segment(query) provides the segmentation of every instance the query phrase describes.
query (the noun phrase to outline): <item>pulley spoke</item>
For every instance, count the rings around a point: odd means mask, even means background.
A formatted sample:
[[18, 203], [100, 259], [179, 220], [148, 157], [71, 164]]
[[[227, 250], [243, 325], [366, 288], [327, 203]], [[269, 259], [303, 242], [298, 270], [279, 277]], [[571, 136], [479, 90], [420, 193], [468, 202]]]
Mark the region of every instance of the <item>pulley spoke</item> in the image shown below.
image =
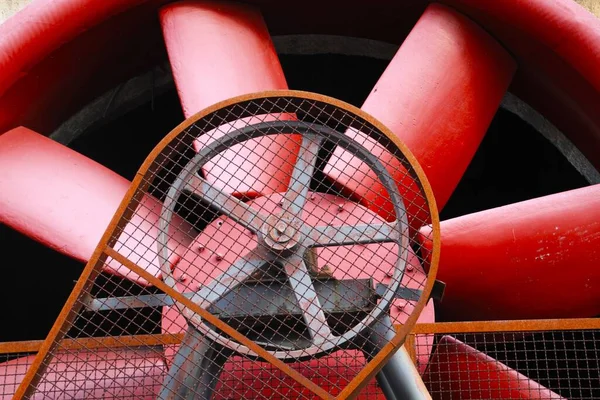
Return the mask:
[[198, 293], [193, 296], [192, 301], [204, 308], [208, 308], [216, 301], [228, 293], [243, 282], [268, 261], [262, 251], [258, 249], [254, 249], [249, 253], [239, 259], [220, 275], [212, 280], [208, 285], [202, 286]]
[[193, 175], [186, 185], [184, 191], [198, 195], [202, 200], [219, 211], [255, 233], [259, 231], [266, 218], [255, 209], [238, 199], [228, 194], [199, 176]]
[[303, 318], [307, 326], [312, 340], [314, 344], [318, 344], [323, 343], [332, 338], [332, 333], [327, 323], [323, 309], [306, 266], [302, 258], [296, 256], [289, 259], [285, 265], [285, 270], [299, 306], [302, 311]]
[[310, 184], [314, 171], [318, 154], [323, 138], [310, 134], [304, 134], [302, 144], [292, 174], [289, 186], [284, 198], [283, 206], [284, 214], [290, 217], [295, 217], [300, 218], [310, 186]]
[[399, 230], [399, 225], [397, 221], [393, 223], [359, 224], [355, 225], [329, 226], [318, 226], [311, 229], [308, 235], [312, 242], [312, 245], [317, 247], [326, 246], [339, 246], [357, 244], [363, 244], [389, 242], [398, 241], [402, 234]]

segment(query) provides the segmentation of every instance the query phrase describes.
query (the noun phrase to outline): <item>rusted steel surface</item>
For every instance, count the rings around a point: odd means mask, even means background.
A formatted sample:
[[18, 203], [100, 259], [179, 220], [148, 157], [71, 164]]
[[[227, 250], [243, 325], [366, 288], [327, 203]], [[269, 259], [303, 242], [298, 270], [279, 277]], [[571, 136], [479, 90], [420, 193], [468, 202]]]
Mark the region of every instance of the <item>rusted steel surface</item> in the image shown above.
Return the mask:
[[[289, 215], [289, 205], [299, 206], [295, 203], [299, 192], [302, 200], [306, 202], [306, 196], [303, 192], [308, 193], [308, 180], [304, 179], [304, 182], [291, 183], [290, 191], [294, 192], [291, 197], [286, 194], [282, 203], [282, 210], [275, 213], [276, 219], [268, 218], [261, 232], [266, 237], [278, 242], [274, 245], [259, 235], [257, 239], [257, 249], [266, 246], [278, 251], [286, 250], [290, 252], [280, 254], [276, 258], [284, 265], [284, 269], [296, 291], [300, 307], [305, 310], [303, 318], [307, 325], [313, 343], [313, 347], [296, 350], [298, 354], [289, 350], [276, 352], [277, 357], [286, 357], [288, 353], [295, 358], [312, 354], [316, 351], [327, 350], [333, 346], [352, 337], [347, 334], [356, 335], [358, 326], [339, 337], [333, 337], [326, 323], [321, 308], [308, 277], [308, 271], [304, 268], [296, 267], [288, 270], [290, 259], [302, 260], [295, 251], [304, 251], [303, 246], [310, 246], [310, 243], [306, 244], [298, 241], [299, 248], [294, 241], [292, 246], [288, 245], [289, 241], [297, 235], [293, 231], [287, 232], [289, 227], [285, 217], [295, 218]], [[372, 168], [376, 171], [382, 181], [386, 182], [386, 190], [390, 192], [396, 207], [395, 212], [406, 226], [404, 210], [395, 185], [385, 174], [385, 170], [379, 165], [377, 160], [360, 148], [356, 146], [344, 136], [323, 126], [311, 123], [307, 130], [304, 125], [292, 121], [282, 124], [265, 123], [248, 127], [224, 136], [214, 143], [208, 145], [192, 160], [185, 166], [183, 171], [177, 178], [165, 203], [164, 220], [168, 222], [169, 216], [173, 214], [174, 201], [180, 188], [185, 186], [190, 174], [205, 163], [219, 146], [224, 148], [229, 146], [228, 142], [234, 144], [239, 143], [238, 136], [243, 135], [248, 139], [254, 139], [268, 133], [276, 133], [290, 128], [303, 135], [319, 134], [341, 146], [352, 148]], [[183, 312], [187, 318], [200, 330], [205, 331], [204, 324], [192, 314], [187, 315], [184, 309]], [[229, 267], [225, 273], [231, 278], [223, 277], [216, 280], [230, 279], [236, 285], [241, 282], [236, 275]], [[216, 336], [212, 339], [227, 347], [234, 345], [228, 340]], [[228, 291], [232, 286], [227, 283], [216, 285]], [[300, 168], [296, 166], [295, 170], [306, 174], [306, 168]], [[254, 272], [252, 268], [244, 272], [244, 276], [248, 276]], [[236, 352], [246, 351], [241, 346], [236, 346]], [[288, 109], [281, 108], [276, 112], [292, 112]], [[407, 237], [407, 229], [402, 229], [403, 237]], [[222, 290], [216, 290], [216, 297], [222, 294]], [[402, 275], [395, 272], [393, 276], [397, 279]], [[296, 162], [305, 163], [302, 156]], [[311, 147], [307, 143], [303, 148], [308, 149]], [[241, 269], [233, 263], [236, 271]], [[189, 268], [185, 268], [186, 273], [190, 273]], [[162, 271], [167, 275], [169, 270]], [[304, 266], [303, 260], [299, 265]], [[237, 117], [244, 118], [243, 114]], [[169, 280], [175, 284], [174, 279]], [[296, 178], [299, 174], [293, 174]], [[404, 242], [401, 248], [405, 248]], [[189, 282], [184, 286], [190, 286]], [[296, 277], [297, 272], [301, 274]], [[317, 160], [313, 155], [312, 159]], [[276, 127], [281, 124], [281, 128]], [[278, 234], [273, 233], [278, 230]], [[384, 299], [389, 302], [389, 298]], [[364, 326], [368, 325], [365, 321]], [[356, 386], [356, 390], [360, 388]]]
[[[79, 339], [62, 339], [59, 343], [60, 349], [67, 350], [73, 350], [102, 348], [137, 347], [148, 347], [159, 346], [167, 344], [180, 344], [183, 336], [182, 334], [148, 334], [146, 335], [120, 336], [116, 337], [81, 338]], [[39, 351], [44, 340], [33, 340], [29, 341], [24, 341], [6, 342], [0, 343], [0, 354], [34, 353]]]
[[446, 322], [417, 324], [412, 332], [415, 334], [452, 333], [474, 333], [497, 332], [517, 332], [563, 330], [589, 330], [600, 329], [600, 319], [594, 318], [575, 318], [573, 319], [551, 319], [529, 320], [489, 321]]
[[[256, 211], [244, 211], [250, 220], [265, 220], [258, 236], [255, 249], [243, 256], [206, 287], [202, 288], [192, 300], [203, 308], [208, 308], [220, 297], [233, 290], [257, 271], [261, 264], [270, 263], [284, 264], [283, 269], [294, 292], [312, 340], [312, 345], [294, 350], [278, 351], [274, 353], [277, 358], [291, 358], [296, 359], [328, 352], [335, 348], [339, 348], [367, 328], [373, 320], [379, 316], [395, 298], [394, 293], [402, 277], [405, 261], [398, 252], [405, 252], [408, 246], [408, 238], [406, 222], [406, 213], [396, 186], [385, 169], [377, 159], [342, 134], [326, 126], [314, 123], [290, 121], [272, 121], [248, 126], [227, 134], [208, 145], [189, 161], [175, 180], [165, 201], [161, 219], [168, 225], [175, 210], [177, 194], [189, 187], [189, 182], [201, 180], [194, 174], [218, 153], [246, 141], [281, 132], [294, 132], [303, 136], [303, 146], [295, 162], [291, 180], [280, 209], [268, 218], [256, 218]], [[328, 140], [352, 151], [376, 172], [394, 202], [394, 212], [398, 217], [394, 226], [404, 234], [389, 238], [398, 245], [397, 258], [390, 287], [385, 292], [380, 303], [375, 307], [355, 326], [350, 326], [347, 332], [335, 337], [332, 333], [303, 259], [304, 252], [311, 244], [306, 233], [312, 228], [304, 225], [301, 218], [320, 147], [323, 140]], [[243, 347], [220, 335], [214, 335], [201, 320], [184, 308], [180, 311], [202, 332], [223, 346], [234, 348], [238, 353], [245, 354]], [[232, 218], [237, 221], [245, 228], [257, 232], [259, 226], [250, 226], [243, 216], [232, 214]], [[227, 204], [236, 200], [223, 198], [226, 206], [215, 205], [229, 215], [235, 207]], [[206, 191], [198, 189], [195, 193], [212, 205], [213, 199], [207, 197]], [[171, 278], [171, 263], [162, 269], [165, 277]], [[275, 113], [285, 113], [287, 109], [277, 108]], [[161, 239], [159, 235], [159, 252], [163, 251]], [[175, 279], [168, 279], [169, 285], [175, 285]], [[344, 243], [329, 243], [338, 246]]]

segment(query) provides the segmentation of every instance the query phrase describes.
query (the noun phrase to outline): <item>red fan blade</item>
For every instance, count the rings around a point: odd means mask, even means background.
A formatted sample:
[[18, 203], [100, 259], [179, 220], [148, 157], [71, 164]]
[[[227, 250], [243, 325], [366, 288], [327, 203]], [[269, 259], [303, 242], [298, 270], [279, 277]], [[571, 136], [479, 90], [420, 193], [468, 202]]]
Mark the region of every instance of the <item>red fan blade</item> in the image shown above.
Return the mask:
[[[220, 101], [236, 96], [259, 91], [287, 89], [287, 84], [268, 31], [260, 12], [253, 7], [236, 3], [205, 1], [175, 3], [164, 7], [160, 15], [163, 32], [175, 80], [185, 115], [189, 117], [199, 111]], [[248, 155], [239, 154], [231, 149], [213, 160], [203, 168], [207, 179], [231, 192], [248, 197], [285, 190], [293, 165], [288, 160], [296, 156], [300, 141], [287, 135], [279, 135], [275, 138], [263, 138], [254, 141], [254, 150]], [[234, 122], [217, 132], [203, 137], [215, 139], [236, 126]], [[253, 122], [261, 122], [269, 119], [268, 115], [253, 117]], [[207, 143], [201, 139], [195, 143], [198, 149]], [[237, 121], [242, 125], [247, 125], [249, 121]]]
[[[48, 138], [23, 127], [18, 127], [0, 136], [0, 221], [41, 243], [71, 257], [86, 262], [91, 256], [129, 187], [129, 182], [125, 179], [92, 160]], [[156, 276], [160, 275], [155, 242], [157, 231], [156, 227], [162, 204], [154, 198], [146, 195], [136, 210], [115, 248]], [[185, 249], [194, 235], [192, 227], [178, 218], [174, 224], [179, 228], [173, 231], [170, 246], [173, 252], [172, 263], [177, 262], [179, 249]], [[118, 263], [109, 260], [105, 270], [127, 277], [130, 270]], [[129, 275], [131, 279], [141, 283], [147, 283], [140, 278]]]
[[[600, 246], [600, 184], [464, 216], [441, 222], [441, 258], [437, 277], [448, 285], [440, 308], [445, 318], [467, 320], [590, 317], [600, 314]], [[422, 232], [427, 235], [430, 228], [424, 226]]]
[[[439, 207], [443, 207], [459, 181], [481, 141], [512, 78], [516, 65], [508, 53], [481, 28], [464, 16], [444, 6], [434, 4], [429, 6], [404, 42], [365, 102], [362, 108], [388, 127], [408, 146], [422, 166], [431, 184]], [[338, 147], [326, 168], [327, 175], [348, 192], [372, 207], [388, 220], [392, 209], [391, 203], [379, 194], [384, 188], [365, 164]], [[395, 165], [393, 175], [401, 188], [412, 184], [401, 170], [395, 171], [399, 165], [388, 152], [370, 140], [363, 144], [385, 163]], [[408, 190], [403, 194], [410, 215], [418, 220], [423, 201]], [[367, 140], [360, 133], [348, 132], [360, 140]]]
[[561, 396], [514, 370], [496, 360], [450, 336], [444, 336], [438, 344], [423, 378], [432, 395], [433, 399], [516, 399], [520, 398], [537, 399], [564, 399]]

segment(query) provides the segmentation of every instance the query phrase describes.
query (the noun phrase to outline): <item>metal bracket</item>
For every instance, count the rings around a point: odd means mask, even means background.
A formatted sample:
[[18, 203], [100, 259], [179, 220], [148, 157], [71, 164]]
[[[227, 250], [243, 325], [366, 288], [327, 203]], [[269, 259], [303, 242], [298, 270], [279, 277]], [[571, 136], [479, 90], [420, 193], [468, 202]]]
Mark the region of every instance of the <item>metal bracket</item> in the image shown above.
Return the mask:
[[[287, 285], [277, 281], [252, 283], [234, 290], [217, 301], [210, 311], [217, 315], [221, 315], [226, 318], [239, 317], [242, 311], [247, 311], [251, 314], [258, 315], [275, 315], [285, 310], [288, 315], [293, 315], [299, 311], [292, 292]], [[315, 281], [317, 294], [322, 300], [325, 312], [347, 312], [366, 311], [372, 308], [374, 297], [382, 297], [389, 286], [379, 283], [373, 288], [371, 279], [345, 280], [325, 279]], [[83, 303], [87, 311], [97, 312], [135, 308], [171, 306], [175, 304], [174, 300], [165, 293], [145, 295], [99, 298], [85, 297]], [[396, 290], [395, 298], [418, 302], [423, 290], [404, 287], [400, 287]], [[446, 284], [436, 279], [429, 298], [441, 301], [444, 293]], [[352, 299], [340, 298], [335, 298], [337, 293], [357, 293]], [[188, 292], [182, 294], [188, 298], [192, 298], [196, 293]], [[247, 299], [254, 297], [256, 301], [248, 303]], [[350, 292], [338, 292], [338, 290], [350, 290]], [[263, 293], [260, 296], [254, 293]]]
[[[293, 292], [286, 282], [278, 281], [248, 282], [244, 285], [236, 288], [216, 301], [213, 306], [209, 307], [210, 312], [223, 318], [232, 318], [265, 315], [274, 316], [280, 314], [290, 315], [301, 314]], [[326, 313], [367, 312], [374, 307], [376, 295], [371, 279], [344, 280], [326, 279], [317, 279], [315, 283], [315, 289]], [[82, 300], [87, 311], [107, 311], [134, 308], [170, 306], [175, 304], [174, 300], [166, 294], [156, 294], [132, 296], [97, 298], [86, 297]], [[188, 298], [192, 298], [196, 293], [188, 292], [182, 294]], [[352, 293], [352, 296], [340, 296], [339, 293]]]
[[[422, 290], [416, 289], [401, 286], [396, 289], [395, 298], [402, 299], [409, 301], [418, 301], [422, 294]], [[443, 298], [445, 290], [446, 285], [443, 281], [436, 280], [434, 284], [430, 294], [429, 299], [433, 299], [441, 302]], [[376, 286], [375, 291], [378, 297], [383, 296], [388, 287], [386, 284], [378, 283]]]

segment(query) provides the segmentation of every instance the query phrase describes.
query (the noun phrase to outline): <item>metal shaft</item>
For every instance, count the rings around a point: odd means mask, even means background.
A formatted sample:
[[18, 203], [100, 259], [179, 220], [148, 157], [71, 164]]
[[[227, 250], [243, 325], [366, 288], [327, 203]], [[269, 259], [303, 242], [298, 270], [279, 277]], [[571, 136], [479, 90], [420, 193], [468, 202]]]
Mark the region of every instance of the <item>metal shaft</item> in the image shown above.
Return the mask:
[[[387, 400], [394, 400], [398, 399], [409, 400], [422, 400], [431, 398], [413, 362], [403, 346], [400, 350], [395, 353], [377, 375], [377, 380]], [[395, 330], [389, 316], [386, 315], [380, 318], [371, 328], [363, 349], [367, 358], [370, 359], [382, 349], [395, 335]]]
[[211, 398], [223, 366], [229, 356], [230, 351], [204, 337], [194, 327], [189, 327], [166, 377], [158, 397], [159, 400], [207, 400]]

